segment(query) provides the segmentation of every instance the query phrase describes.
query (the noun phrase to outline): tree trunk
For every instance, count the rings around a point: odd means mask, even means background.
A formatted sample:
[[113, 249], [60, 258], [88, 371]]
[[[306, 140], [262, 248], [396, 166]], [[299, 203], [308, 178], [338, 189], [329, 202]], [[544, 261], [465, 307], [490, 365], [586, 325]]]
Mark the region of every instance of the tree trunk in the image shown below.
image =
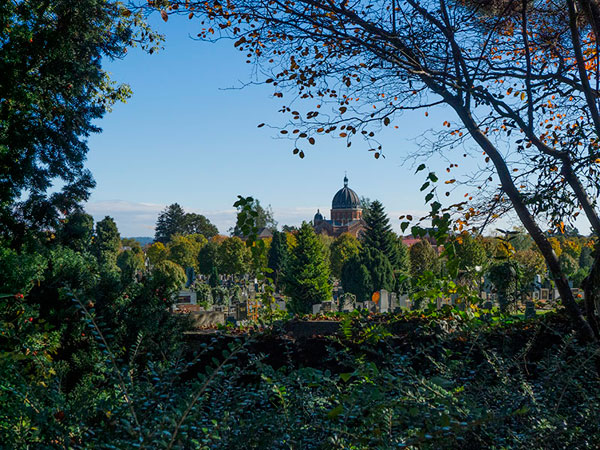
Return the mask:
[[505, 193], [506, 193], [523, 225], [529, 233], [544, 257], [555, 282], [563, 303], [580, 335], [586, 340], [595, 340], [595, 334], [590, 324], [586, 321], [574, 299], [570, 286], [560, 267], [558, 259], [551, 245], [527, 208], [520, 193], [514, 184], [512, 177], [504, 159], [495, 147], [480, 130], [472, 116], [456, 98], [446, 99], [457, 113], [472, 136], [493, 162]]
[[587, 319], [597, 338], [600, 339], [600, 329], [599, 325], [600, 311], [600, 243], [597, 242], [595, 259], [589, 274], [582, 283], [584, 291], [586, 312]]

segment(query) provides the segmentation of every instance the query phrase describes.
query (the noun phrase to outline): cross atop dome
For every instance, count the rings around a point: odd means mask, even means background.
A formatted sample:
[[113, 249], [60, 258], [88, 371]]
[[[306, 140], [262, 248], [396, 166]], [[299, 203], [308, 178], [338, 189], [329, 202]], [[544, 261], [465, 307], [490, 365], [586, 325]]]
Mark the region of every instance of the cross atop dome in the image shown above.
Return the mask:
[[348, 179], [346, 174], [345, 173], [344, 180], [344, 187], [347, 187], [348, 185]]

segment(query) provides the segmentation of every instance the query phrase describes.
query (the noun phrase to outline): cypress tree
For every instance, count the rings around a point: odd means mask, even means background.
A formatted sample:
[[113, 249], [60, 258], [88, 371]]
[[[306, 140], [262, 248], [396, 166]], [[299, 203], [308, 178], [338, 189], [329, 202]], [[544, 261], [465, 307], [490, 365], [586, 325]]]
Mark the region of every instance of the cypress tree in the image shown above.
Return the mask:
[[210, 273], [209, 280], [209, 286], [213, 288], [220, 286], [220, 282], [218, 270], [216, 266], [213, 266]]
[[288, 261], [288, 249], [287, 238], [285, 233], [274, 230], [270, 249], [268, 255], [268, 267], [273, 271], [272, 278], [277, 289], [279, 286], [279, 279], [281, 275], [285, 270], [286, 265]]
[[326, 260], [324, 248], [311, 225], [304, 222], [300, 228], [296, 237], [297, 243], [290, 255], [289, 263], [286, 268], [284, 278], [286, 294], [291, 297], [288, 307], [293, 313], [311, 313], [311, 305], [331, 299], [332, 293], [332, 287], [329, 280], [330, 272], [329, 264]]

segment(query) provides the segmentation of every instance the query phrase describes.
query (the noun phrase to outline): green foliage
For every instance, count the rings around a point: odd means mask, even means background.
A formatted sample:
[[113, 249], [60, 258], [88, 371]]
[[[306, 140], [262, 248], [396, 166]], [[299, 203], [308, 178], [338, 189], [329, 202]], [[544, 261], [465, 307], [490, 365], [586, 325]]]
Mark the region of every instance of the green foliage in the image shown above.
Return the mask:
[[[95, 122], [106, 114], [115, 102], [123, 101], [131, 95], [128, 85], [114, 85], [102, 67], [102, 62], [124, 56], [128, 48], [140, 42], [145, 48], [160, 37], [149, 30], [141, 13], [125, 14], [120, 1], [84, 0], [73, 2], [58, 0], [34, 0], [26, 2], [7, 1], [0, 4], [0, 105], [0, 166], [1, 170], [0, 197], [0, 233], [14, 232], [14, 238], [24, 230], [18, 224], [26, 220], [28, 230], [43, 230], [57, 225], [59, 214], [77, 209], [78, 203], [87, 199], [94, 182], [84, 164], [88, 150], [87, 139], [90, 134], [100, 131]], [[50, 194], [46, 192], [57, 181], [61, 189]], [[18, 200], [27, 191], [26, 200]]]
[[290, 298], [288, 308], [295, 313], [307, 313], [311, 311], [312, 305], [330, 299], [332, 295], [332, 287], [329, 280], [329, 265], [325, 258], [323, 246], [319, 240], [310, 224], [303, 222], [297, 235], [297, 243], [291, 252], [289, 264], [286, 269], [284, 280], [286, 293]]
[[218, 235], [218, 230], [205, 216], [194, 213], [186, 213], [178, 203], [175, 203], [170, 205], [158, 215], [155, 231], [155, 241], [166, 244], [176, 235], [188, 236], [189, 235], [202, 235], [205, 239], [209, 239]]
[[183, 220], [183, 230], [179, 232], [185, 235], [201, 235], [208, 239], [218, 235], [218, 228], [208, 220], [204, 215], [193, 213], [186, 213]]
[[219, 267], [220, 273], [227, 274], [238, 275], [248, 273], [250, 264], [251, 254], [246, 245], [239, 237], [234, 236], [226, 239], [219, 245]]
[[76, 211], [64, 219], [64, 222], [57, 232], [58, 241], [61, 245], [66, 246], [78, 251], [86, 251], [90, 249], [93, 240], [94, 232], [94, 221], [92, 216], [81, 211]]
[[360, 242], [355, 237], [348, 233], [344, 233], [335, 239], [331, 246], [330, 253], [330, 262], [332, 275], [340, 280], [342, 273], [342, 268], [347, 261], [354, 256], [358, 255]]
[[23, 252], [19, 253], [16, 251], [8, 248], [0, 247], [0, 294], [26, 294], [39, 282], [43, 279], [43, 275], [48, 261], [41, 254], [31, 254]]
[[279, 284], [280, 278], [285, 271], [285, 268], [288, 262], [289, 256], [287, 238], [285, 233], [274, 230], [271, 244], [268, 255], [268, 262], [267, 267], [273, 271], [271, 275], [276, 288], [279, 288]]
[[233, 236], [251, 238], [251, 240], [256, 240], [256, 235], [263, 229], [276, 230], [277, 224], [273, 217], [273, 213], [271, 207], [263, 208], [259, 200], [252, 197], [246, 197], [238, 196], [239, 200], [233, 205], [238, 209], [236, 224], [230, 231]]
[[485, 267], [488, 259], [484, 248], [480, 241], [476, 239], [469, 233], [462, 233], [460, 236], [450, 242], [449, 245], [453, 245], [458, 268], [459, 271], [469, 271], [478, 266]]
[[572, 256], [566, 252], [564, 252], [559, 256], [559, 261], [561, 268], [562, 272], [563, 272], [567, 278], [571, 279], [579, 269], [579, 265], [577, 260]]
[[226, 306], [229, 305], [229, 291], [225, 287], [217, 285], [211, 289], [211, 293], [214, 304]]
[[591, 268], [594, 261], [593, 250], [593, 248], [589, 246], [584, 246], [581, 251], [579, 259], [579, 267], [587, 269]]
[[155, 231], [155, 241], [167, 244], [175, 234], [183, 234], [185, 227], [185, 212], [181, 206], [177, 203], [169, 205], [169, 206], [159, 214], [156, 224]]
[[166, 247], [162, 242], [155, 242], [147, 249], [146, 256], [148, 257], [149, 263], [153, 266], [167, 259], [169, 252]]
[[347, 260], [342, 269], [341, 278], [342, 286], [345, 292], [353, 294], [360, 303], [370, 299], [373, 292], [373, 284], [370, 273], [366, 266], [363, 264], [359, 255], [356, 255]]
[[377, 199], [370, 204], [370, 208], [368, 213], [364, 218], [366, 224], [366, 228], [362, 238], [363, 247], [375, 249], [383, 253], [389, 260], [394, 270], [404, 271], [406, 268], [398, 247], [398, 240], [396, 236], [393, 232], [383, 206]]
[[436, 252], [427, 240], [421, 240], [414, 244], [409, 248], [410, 266], [410, 272], [413, 277], [417, 277], [425, 272], [430, 271], [436, 274], [439, 270], [439, 260]]
[[391, 291], [395, 288], [393, 266], [385, 254], [382, 252], [372, 248], [366, 247], [360, 253], [361, 262], [366, 268], [370, 274], [372, 284], [371, 288], [372, 292], [384, 289]]
[[540, 252], [531, 248], [530, 250], [518, 251], [515, 253], [514, 258], [518, 263], [520, 265], [522, 276], [521, 282], [524, 286], [533, 287], [535, 276], [539, 275], [544, 278], [548, 270], [545, 260]]
[[220, 281], [219, 274], [218, 270], [216, 266], [213, 266], [210, 273], [209, 280], [209, 285], [211, 288], [215, 288], [219, 286], [220, 286], [221, 282]]
[[105, 218], [96, 224], [96, 233], [95, 233], [93, 246], [94, 252], [100, 263], [115, 266], [116, 262], [117, 254], [120, 248], [121, 241], [117, 226], [113, 219], [107, 215]]
[[174, 262], [166, 260], [153, 267], [151, 274], [154, 284], [160, 287], [166, 297], [182, 289], [186, 281], [186, 277], [184, 269]]
[[498, 295], [501, 311], [505, 312], [519, 299], [519, 282], [521, 275], [521, 269], [518, 263], [512, 260], [506, 260], [493, 265], [488, 272], [488, 277], [495, 287]]
[[144, 271], [145, 265], [144, 255], [142, 251], [129, 250], [125, 250], [117, 255], [117, 265], [121, 271], [121, 279], [123, 284], [125, 285], [133, 281], [136, 276]]
[[189, 267], [193, 268], [197, 268], [198, 260], [198, 256], [200, 249], [200, 245], [197, 241], [186, 236], [178, 235], [173, 235], [167, 246], [168, 254], [167, 258], [185, 269]]
[[204, 283], [197, 283], [194, 287], [197, 297], [197, 303], [201, 305], [201, 306], [205, 308], [209, 308], [214, 303], [213, 300], [211, 288], [208, 284]]
[[214, 240], [210, 240], [208, 243], [201, 248], [198, 254], [198, 262], [197, 267], [201, 274], [209, 275], [214, 271], [212, 270], [217, 270], [220, 264], [219, 258], [220, 254], [219, 246], [218, 242]]

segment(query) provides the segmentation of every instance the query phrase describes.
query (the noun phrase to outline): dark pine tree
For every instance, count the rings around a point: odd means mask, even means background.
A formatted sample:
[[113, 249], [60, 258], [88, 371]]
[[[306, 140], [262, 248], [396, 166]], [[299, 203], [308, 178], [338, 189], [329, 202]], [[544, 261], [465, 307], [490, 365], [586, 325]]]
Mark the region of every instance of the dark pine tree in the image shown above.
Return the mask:
[[186, 225], [186, 215], [182, 207], [178, 204], [174, 203], [161, 212], [156, 223], [155, 236], [155, 241], [165, 244], [169, 242], [172, 236], [178, 233], [184, 233]]
[[218, 270], [216, 266], [213, 266], [209, 277], [209, 285], [213, 288], [220, 286], [220, 282]]
[[304, 221], [297, 235], [297, 244], [292, 251], [285, 272], [284, 281], [286, 294], [291, 297], [288, 307], [294, 313], [310, 313], [312, 305], [330, 299], [332, 294], [332, 287], [329, 280], [330, 270], [323, 245], [315, 233], [313, 227]]
[[373, 285], [370, 273], [364, 264], [363, 264], [359, 255], [355, 255], [345, 262], [342, 268], [341, 275], [341, 281], [344, 291], [355, 295], [357, 301], [362, 302], [369, 300], [373, 291]]
[[362, 251], [360, 255], [362, 263], [371, 275], [372, 285], [372, 292], [378, 291], [384, 289], [390, 291], [394, 289], [395, 285], [394, 270], [387, 256], [382, 252], [376, 249], [365, 247]]
[[401, 262], [398, 250], [397, 238], [393, 232], [382, 203], [375, 199], [370, 205], [369, 211], [364, 218], [366, 224], [366, 228], [363, 237], [363, 247], [374, 249], [383, 253], [389, 260], [393, 268], [401, 271], [404, 268], [398, 267]]
[[288, 261], [288, 247], [286, 234], [275, 229], [268, 255], [268, 267], [273, 271], [271, 275], [277, 289], [279, 289], [280, 279], [281, 275], [285, 270], [286, 265]]

